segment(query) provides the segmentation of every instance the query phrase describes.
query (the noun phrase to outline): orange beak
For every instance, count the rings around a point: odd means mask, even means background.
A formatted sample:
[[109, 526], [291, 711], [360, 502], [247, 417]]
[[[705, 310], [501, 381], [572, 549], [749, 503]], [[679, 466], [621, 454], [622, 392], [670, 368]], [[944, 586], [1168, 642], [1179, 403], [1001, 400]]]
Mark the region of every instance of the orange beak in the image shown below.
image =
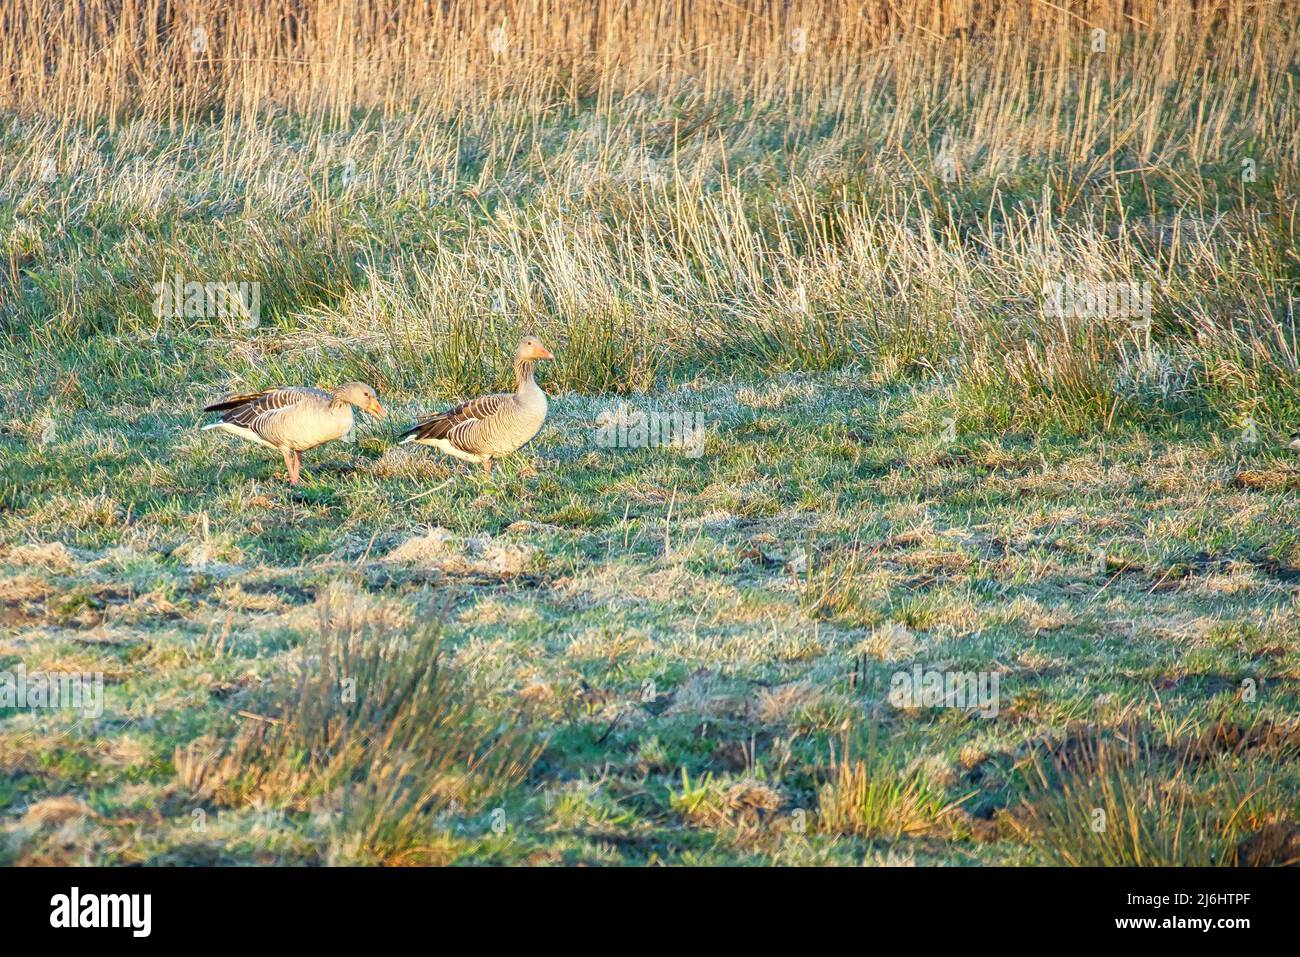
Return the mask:
[[554, 360], [554, 356], [549, 349], [543, 346], [538, 346], [533, 356], [538, 359]]
[[386, 418], [387, 414], [386, 410], [376, 401], [370, 404], [367, 409], [368, 413], [379, 419], [383, 419]]

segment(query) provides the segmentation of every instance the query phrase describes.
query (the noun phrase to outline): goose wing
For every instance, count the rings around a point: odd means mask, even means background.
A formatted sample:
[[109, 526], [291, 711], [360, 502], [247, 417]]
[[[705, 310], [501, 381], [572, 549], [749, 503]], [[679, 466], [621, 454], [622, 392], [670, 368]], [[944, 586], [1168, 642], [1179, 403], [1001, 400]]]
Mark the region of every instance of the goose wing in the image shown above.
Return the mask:
[[403, 433], [403, 437], [409, 441], [424, 441], [436, 439], [445, 439], [459, 447], [463, 447], [471, 429], [479, 422], [499, 412], [512, 398], [512, 394], [495, 394], [470, 400], [446, 411], [422, 420]]
[[320, 390], [300, 387], [278, 387], [255, 393], [234, 396], [206, 407], [204, 411], [219, 411], [224, 413], [221, 418], [222, 422], [251, 432], [274, 445], [281, 445], [293, 430], [293, 424], [304, 417], [304, 413], [328, 400], [328, 395]]

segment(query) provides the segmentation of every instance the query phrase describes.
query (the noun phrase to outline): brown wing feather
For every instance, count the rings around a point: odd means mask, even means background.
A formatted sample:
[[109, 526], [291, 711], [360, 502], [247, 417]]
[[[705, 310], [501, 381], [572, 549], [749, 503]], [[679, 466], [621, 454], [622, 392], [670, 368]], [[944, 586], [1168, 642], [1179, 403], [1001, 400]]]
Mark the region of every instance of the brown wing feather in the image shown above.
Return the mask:
[[420, 422], [403, 433], [403, 437], [410, 435], [422, 440], [448, 438], [456, 426], [483, 419], [493, 414], [510, 398], [510, 394], [499, 394], [475, 398]]
[[232, 396], [219, 402], [204, 407], [204, 412], [226, 411], [257, 400], [275, 390], [264, 390], [259, 392]]
[[326, 393], [303, 387], [277, 387], [257, 393], [232, 398], [210, 408], [223, 411], [221, 421], [247, 429], [264, 438], [270, 438], [275, 424], [283, 414], [289, 413], [293, 408], [314, 397], [327, 397]]

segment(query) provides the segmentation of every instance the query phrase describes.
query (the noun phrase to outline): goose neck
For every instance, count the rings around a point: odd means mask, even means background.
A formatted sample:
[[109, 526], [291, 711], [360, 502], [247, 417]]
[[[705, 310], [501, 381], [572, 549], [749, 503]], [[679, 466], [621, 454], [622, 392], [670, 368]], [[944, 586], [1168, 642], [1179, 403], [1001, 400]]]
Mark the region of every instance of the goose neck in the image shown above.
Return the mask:
[[534, 359], [516, 359], [514, 367], [516, 390], [519, 394], [537, 388], [533, 377]]

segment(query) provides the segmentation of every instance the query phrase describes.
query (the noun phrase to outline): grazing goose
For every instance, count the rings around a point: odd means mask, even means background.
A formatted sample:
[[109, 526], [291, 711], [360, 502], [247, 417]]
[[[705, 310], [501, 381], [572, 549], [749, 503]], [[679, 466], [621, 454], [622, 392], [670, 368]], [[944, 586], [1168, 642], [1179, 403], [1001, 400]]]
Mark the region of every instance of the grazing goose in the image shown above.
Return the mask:
[[250, 441], [281, 451], [292, 485], [298, 485], [301, 466], [301, 452], [340, 438], [354, 426], [353, 405], [381, 419], [386, 415], [373, 389], [364, 383], [354, 382], [340, 386], [331, 392], [309, 387], [281, 387], [244, 395], [238, 395], [205, 407], [204, 411], [224, 413], [220, 421], [203, 427], [220, 429]]
[[515, 391], [476, 398], [419, 422], [405, 433], [401, 444], [414, 443], [432, 446], [463, 460], [482, 463], [486, 474], [490, 476], [493, 459], [514, 452], [533, 438], [541, 428], [547, 413], [547, 398], [532, 377], [535, 361], [555, 359], [553, 355], [536, 337], [528, 336], [521, 341], [514, 357]]

